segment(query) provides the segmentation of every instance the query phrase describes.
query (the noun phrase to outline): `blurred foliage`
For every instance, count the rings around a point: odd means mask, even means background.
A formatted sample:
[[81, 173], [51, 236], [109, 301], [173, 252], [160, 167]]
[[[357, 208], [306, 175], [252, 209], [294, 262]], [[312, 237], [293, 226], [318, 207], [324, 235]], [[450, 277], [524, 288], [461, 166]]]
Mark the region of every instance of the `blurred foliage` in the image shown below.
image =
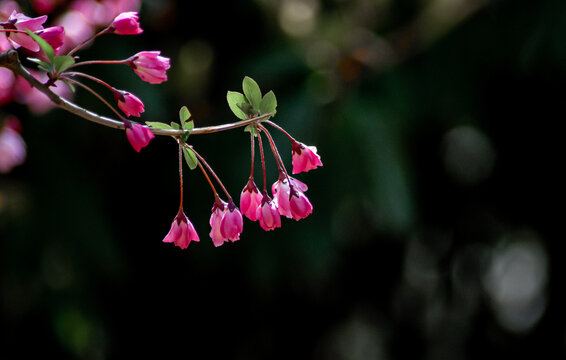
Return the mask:
[[[243, 75], [255, 78], [264, 92], [274, 90], [279, 108], [275, 120], [302, 142], [317, 146], [325, 167], [297, 176], [308, 185], [315, 213], [300, 222], [284, 219], [282, 228], [268, 233], [246, 220], [242, 240], [215, 249], [207, 236], [212, 196], [202, 175], [186, 171], [186, 210], [202, 240], [183, 251], [161, 242], [178, 208], [177, 148], [170, 139], [159, 138], [139, 154], [132, 151], [123, 133], [91, 124], [56, 109], [40, 117], [13, 103], [4, 109], [21, 117], [29, 154], [27, 164], [0, 178], [0, 235], [2, 239], [3, 357], [29, 357], [37, 352], [64, 358], [104, 359], [156, 354], [161, 358], [185, 357], [357, 359], [435, 358], [531, 358], [545, 354], [566, 354], [566, 325], [560, 212], [550, 205], [564, 186], [556, 176], [560, 168], [557, 124], [565, 118], [564, 87], [566, 76], [566, 3], [562, 0], [428, 0], [244, 0], [220, 2], [144, 1], [140, 16], [145, 31], [142, 36], [101, 38], [81, 55], [85, 58], [125, 58], [138, 51], [158, 49], [173, 60], [169, 82], [156, 86], [144, 84], [134, 74], [117, 67], [95, 67], [92, 71], [117, 87], [130, 90], [147, 103], [143, 121], [174, 121], [182, 104], [189, 106], [197, 127], [236, 121], [226, 103], [226, 90], [240, 90]], [[233, 196], [239, 196], [249, 173], [249, 135], [238, 130], [188, 139], [218, 172]], [[79, 92], [76, 101], [95, 111], [107, 112], [87, 94]], [[284, 136], [273, 134], [285, 161], [290, 165], [290, 145]], [[275, 162], [268, 158], [268, 184], [276, 180]]]

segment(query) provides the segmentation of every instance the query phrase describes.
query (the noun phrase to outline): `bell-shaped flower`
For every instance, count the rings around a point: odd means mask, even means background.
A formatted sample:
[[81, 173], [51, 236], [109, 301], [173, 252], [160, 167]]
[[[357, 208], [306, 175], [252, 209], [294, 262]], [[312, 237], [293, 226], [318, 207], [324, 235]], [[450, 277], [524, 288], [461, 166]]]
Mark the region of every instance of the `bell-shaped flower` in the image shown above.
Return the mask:
[[137, 75], [143, 80], [152, 84], [158, 84], [167, 80], [167, 76], [166, 72], [170, 67], [170, 59], [162, 56], [160, 56], [160, 51], [143, 51], [136, 54], [129, 59], [128, 58], [128, 63]]
[[126, 134], [129, 141], [133, 148], [138, 152], [144, 147], [148, 145], [151, 139], [153, 139], [155, 136], [150, 129], [142, 125], [125, 120], [124, 123], [126, 130]]
[[6, 29], [10, 29], [23, 31], [25, 32], [12, 32], [8, 33], [8, 38], [9, 40], [15, 48], [23, 47], [33, 52], [37, 52], [41, 49], [38, 43], [25, 33], [26, 28], [32, 32], [36, 32], [43, 29], [43, 24], [47, 20], [47, 16], [45, 15], [35, 18], [30, 18], [14, 10], [7, 21], [3, 26]]
[[[286, 176], [281, 176], [279, 180], [273, 184], [272, 189], [272, 193], [274, 197], [275, 204], [281, 216], [286, 216], [288, 219], [293, 217], [290, 204], [291, 188], [288, 181]], [[296, 191], [303, 192], [307, 191], [308, 189], [307, 185], [296, 179], [291, 177], [289, 177], [292, 186]]]
[[323, 166], [320, 157], [317, 153], [317, 148], [314, 146], [307, 146], [299, 142], [294, 141], [292, 144], [292, 162], [293, 168], [292, 173], [295, 174], [302, 172], [307, 172], [319, 166]]
[[290, 206], [290, 211], [293, 219], [298, 220], [302, 219], [306, 217], [313, 212], [313, 206], [303, 192], [293, 188], [291, 188], [291, 195], [289, 200]]
[[215, 247], [221, 246], [224, 242], [229, 240], [222, 234], [221, 227], [221, 223], [222, 219], [225, 214], [227, 209], [226, 207], [227, 203], [219, 199], [217, 199], [214, 204], [212, 210], [212, 214], [209, 221], [211, 228], [209, 235], [212, 240]]
[[173, 243], [182, 249], [186, 249], [189, 245], [191, 241], [199, 242], [200, 240], [196, 231], [192, 223], [187, 217], [181, 209], [173, 221], [170, 231], [163, 240], [163, 242], [168, 243]]
[[263, 197], [257, 188], [251, 177], [248, 182], [244, 188], [241, 193], [240, 202], [240, 208], [242, 213], [248, 218], [253, 221], [258, 220], [257, 213], [256, 211], [259, 207], [262, 201]]
[[257, 216], [259, 220], [260, 226], [266, 231], [272, 230], [276, 228], [281, 227], [281, 217], [276, 205], [272, 200], [265, 192], [261, 205], [257, 209]]
[[220, 228], [223, 237], [231, 241], [235, 241], [240, 239], [240, 235], [243, 230], [243, 219], [239, 209], [238, 209], [234, 203], [230, 201], [227, 206], [225, 213], [221, 221]]
[[128, 116], [132, 115], [139, 117], [140, 113], [144, 112], [144, 105], [142, 101], [137, 97], [129, 92], [115, 89], [114, 88], [113, 93], [114, 97], [117, 102], [119, 108]]
[[113, 33], [121, 35], [134, 35], [142, 33], [143, 31], [140, 26], [139, 21], [138, 13], [131, 11], [129, 12], [124, 12], [116, 16], [113, 21], [109, 29]]

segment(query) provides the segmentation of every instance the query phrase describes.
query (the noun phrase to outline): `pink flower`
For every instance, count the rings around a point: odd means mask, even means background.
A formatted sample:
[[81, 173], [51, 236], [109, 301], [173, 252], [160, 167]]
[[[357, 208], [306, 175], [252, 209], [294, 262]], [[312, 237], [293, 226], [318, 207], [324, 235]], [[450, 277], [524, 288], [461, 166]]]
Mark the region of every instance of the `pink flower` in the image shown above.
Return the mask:
[[61, 26], [56, 26], [52, 27], [49, 27], [39, 32], [38, 33], [40, 37], [44, 39], [47, 43], [51, 45], [51, 46], [56, 54], [64, 44], [65, 36], [65, 29]]
[[219, 199], [218, 198], [213, 206], [210, 222], [211, 230], [209, 234], [216, 248], [229, 240], [233, 242], [234, 241], [239, 240], [239, 236], [243, 229], [243, 222], [242, 215], [233, 202], [227, 203]]
[[142, 125], [125, 120], [124, 124], [126, 128], [126, 133], [128, 140], [134, 149], [138, 152], [144, 147], [148, 145], [151, 139], [153, 139], [155, 136], [150, 129]]
[[172, 223], [171, 228], [169, 232], [163, 240], [163, 242], [168, 243], [173, 242], [177, 246], [183, 249], [187, 248], [191, 241], [199, 242], [200, 240], [196, 231], [193, 225], [183, 212], [181, 209]]
[[12, 116], [6, 120], [5, 124], [0, 125], [0, 173], [7, 173], [11, 171], [13, 167], [20, 165], [25, 161], [26, 155], [26, 144], [18, 132], [19, 122], [17, 118]]
[[302, 172], [307, 172], [319, 166], [323, 166], [320, 157], [317, 153], [317, 148], [314, 146], [307, 146], [299, 142], [293, 142], [292, 147], [292, 153], [293, 175]]
[[114, 89], [114, 97], [117, 102], [120, 109], [128, 116], [132, 115], [139, 117], [141, 112], [144, 112], [144, 104], [139, 98], [132, 94], [128, 92]]
[[279, 212], [275, 203], [265, 194], [262, 201], [261, 206], [257, 208], [257, 213], [256, 215], [259, 219], [260, 226], [266, 231], [272, 230], [278, 227], [281, 227], [281, 218]]
[[8, 103], [12, 100], [13, 96], [13, 86], [16, 80], [15, 76], [11, 70], [4, 68], [0, 68], [0, 106]]
[[143, 80], [152, 84], [158, 84], [167, 80], [166, 70], [170, 68], [170, 59], [165, 57], [160, 56], [160, 51], [142, 51], [133, 56], [129, 60], [129, 64], [137, 75]]
[[254, 221], [258, 220], [256, 212], [260, 205], [263, 197], [258, 190], [255, 184], [251, 178], [250, 178], [247, 184], [244, 188], [241, 194], [240, 201], [240, 208], [243, 214], [251, 220]]
[[[33, 32], [36, 32], [43, 29], [43, 23], [47, 20], [47, 16], [45, 15], [35, 18], [30, 18], [14, 10], [7, 21], [10, 25], [4, 28], [10, 28], [24, 31], [28, 29]], [[23, 47], [31, 51], [36, 52], [40, 51], [40, 46], [29, 36], [27, 34], [18, 32], [7, 33], [10, 41], [15, 48]]]
[[302, 219], [306, 217], [312, 213], [313, 209], [312, 205], [308, 199], [302, 192], [295, 189], [291, 187], [291, 195], [289, 200], [290, 204], [290, 208], [293, 219], [298, 220]]
[[[288, 219], [293, 217], [291, 210], [290, 198], [291, 196], [291, 187], [288, 182], [286, 177], [282, 176], [278, 181], [274, 183], [272, 187], [272, 191], [274, 198], [275, 205], [276, 205], [281, 216], [286, 216]], [[292, 186], [296, 191], [303, 192], [308, 190], [307, 185], [296, 179], [289, 177]]]
[[111, 26], [111, 28], [115, 34], [124, 35], [134, 35], [142, 33], [143, 31], [140, 27], [138, 13], [133, 11], [129, 12], [124, 12], [115, 17]]

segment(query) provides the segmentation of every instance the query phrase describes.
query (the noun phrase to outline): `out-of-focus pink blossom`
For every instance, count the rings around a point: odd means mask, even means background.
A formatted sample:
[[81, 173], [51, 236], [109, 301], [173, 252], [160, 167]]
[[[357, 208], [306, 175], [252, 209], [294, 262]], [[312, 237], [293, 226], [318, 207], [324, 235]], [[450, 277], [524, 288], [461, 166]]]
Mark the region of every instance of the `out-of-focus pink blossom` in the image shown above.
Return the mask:
[[123, 12], [114, 18], [111, 28], [115, 34], [124, 35], [134, 35], [142, 33], [143, 31], [140, 26], [139, 21], [138, 12]]
[[281, 218], [278, 210], [276, 205], [266, 194], [263, 199], [261, 205], [256, 210], [259, 221], [261, 227], [266, 231], [272, 230], [276, 228], [281, 227]]
[[140, 113], [144, 112], [144, 104], [139, 98], [132, 94], [126, 91], [117, 90], [115, 89], [113, 93], [114, 97], [117, 102], [120, 109], [128, 116], [132, 115], [139, 117]]
[[258, 191], [257, 187], [251, 178], [250, 178], [248, 182], [244, 188], [241, 193], [240, 202], [240, 208], [243, 214], [251, 220], [254, 221], [258, 220], [257, 211], [256, 211], [260, 205], [263, 198], [262, 194]]
[[160, 56], [160, 51], [143, 51], [136, 54], [129, 59], [129, 64], [137, 75], [143, 80], [152, 84], [158, 84], [167, 80], [167, 76], [166, 72], [170, 67], [170, 59], [162, 56]]
[[60, 50], [61, 53], [65, 53], [73, 48], [80, 43], [86, 40], [94, 35], [95, 29], [82, 14], [76, 11], [68, 11], [56, 20], [56, 24], [65, 27], [65, 38], [63, 46]]
[[19, 12], [20, 10], [19, 4], [15, 1], [9, 0], [4, 0], [0, 1], [0, 22], [4, 22], [7, 21], [10, 16], [14, 11]]
[[307, 146], [299, 142], [293, 142], [292, 147], [292, 162], [293, 168], [292, 172], [295, 174], [302, 172], [307, 172], [319, 166], [323, 166], [320, 157], [317, 153], [317, 148], [314, 146]]
[[148, 145], [149, 143], [155, 136], [150, 129], [142, 125], [125, 120], [124, 124], [126, 128], [126, 132], [127, 138], [130, 143], [134, 149], [138, 152], [144, 147]]
[[74, 0], [69, 8], [80, 13], [87, 18], [90, 24], [96, 26], [106, 26], [120, 13], [128, 11], [138, 11], [140, 7], [140, 0]]
[[[45, 15], [35, 18], [30, 18], [21, 13], [13, 11], [8, 20], [9, 25], [4, 27], [24, 31], [27, 29], [33, 32], [36, 32], [43, 29], [43, 23], [47, 20], [47, 16]], [[16, 32], [10, 32], [8, 38], [14, 47], [15, 48], [23, 47], [33, 52], [37, 52], [40, 50], [40, 46], [31, 37], [24, 33]]]
[[291, 195], [289, 200], [291, 213], [293, 219], [298, 220], [302, 219], [306, 217], [313, 212], [313, 206], [305, 195], [301, 191], [291, 188]]
[[199, 242], [200, 240], [196, 231], [193, 225], [184, 213], [180, 210], [173, 222], [170, 230], [166, 236], [163, 240], [163, 242], [168, 243], [173, 243], [182, 249], [186, 249], [191, 241]]
[[[42, 114], [55, 107], [55, 104], [43, 93], [30, 85], [26, 80], [21, 77], [17, 77], [14, 87], [14, 99], [19, 102], [27, 105], [30, 110], [31, 111], [37, 114]], [[49, 87], [53, 92], [66, 99], [71, 99], [73, 94], [67, 85], [60, 80], [55, 82], [54, 86]], [[30, 70], [31, 74], [42, 83], [44, 83], [49, 79], [45, 73], [40, 73]]]
[[[289, 218], [293, 217], [291, 210], [290, 200], [291, 192], [291, 188], [288, 182], [287, 177], [281, 177], [278, 181], [273, 184], [272, 189], [272, 193], [274, 197], [274, 201], [277, 207], [280, 214]], [[291, 180], [292, 187], [297, 191], [304, 192], [308, 190], [307, 185], [296, 179], [291, 177], [288, 178]]]
[[0, 173], [9, 173], [15, 166], [20, 165], [25, 161], [26, 155], [26, 144], [18, 132], [19, 122], [13, 115], [10, 118], [6, 119], [5, 123], [0, 125]]
[[13, 95], [13, 86], [15, 82], [15, 77], [12, 71], [8, 69], [4, 68], [0, 68], [0, 106], [11, 102]]
[[59, 0], [32, 0], [32, 6], [34, 9], [36, 13], [46, 14], [50, 14], [54, 10], [57, 5], [63, 1]]

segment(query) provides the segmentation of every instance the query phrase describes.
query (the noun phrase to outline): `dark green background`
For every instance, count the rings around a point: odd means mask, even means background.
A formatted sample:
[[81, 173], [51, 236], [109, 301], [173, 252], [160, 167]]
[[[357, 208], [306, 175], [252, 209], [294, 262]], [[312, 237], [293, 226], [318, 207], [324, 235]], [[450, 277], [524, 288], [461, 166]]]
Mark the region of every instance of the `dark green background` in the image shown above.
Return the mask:
[[[27, 163], [0, 178], [2, 259], [2, 358], [28, 358], [33, 354], [86, 359], [120, 359], [152, 355], [161, 358], [314, 359], [479, 359], [492, 355], [503, 359], [564, 358], [566, 345], [563, 249], [563, 180], [557, 176], [564, 166], [562, 133], [557, 130], [566, 116], [566, 2], [562, 0], [434, 1], [455, 6], [455, 14], [443, 7], [427, 11], [423, 1], [317, 1], [317, 23], [310, 33], [296, 37], [285, 32], [279, 24], [279, 1], [239, 1], [223, 2], [144, 2], [140, 13], [144, 35], [133, 37], [106, 36], [81, 53], [83, 59], [122, 59], [142, 50], [160, 49], [171, 61], [170, 80], [160, 85], [145, 84], [128, 69], [116, 66], [90, 68], [92, 73], [139, 96], [147, 105], [142, 121], [174, 121], [181, 106], [188, 105], [199, 127], [235, 121], [225, 101], [226, 90], [240, 91], [243, 76], [252, 76], [265, 91], [274, 90], [279, 104], [275, 121], [304, 143], [317, 146], [325, 166], [297, 177], [309, 185], [307, 195], [315, 207], [312, 216], [298, 222], [284, 218], [282, 228], [268, 233], [246, 219], [241, 240], [215, 249], [208, 235], [212, 196], [202, 175], [185, 169], [185, 209], [202, 239], [184, 251], [162, 242], [178, 207], [177, 147], [171, 139], [159, 137], [139, 154], [132, 149], [122, 132], [92, 124], [57, 109], [40, 116], [28, 113], [23, 105], [11, 104], [1, 110], [19, 115], [28, 147]], [[504, 325], [485, 280], [501, 252], [511, 247], [535, 256], [543, 271], [537, 278], [543, 309], [538, 319], [522, 330]], [[236, 199], [249, 174], [249, 136], [238, 130], [188, 139], [213, 167]], [[87, 108], [111, 115], [88, 94], [79, 91], [75, 100]], [[291, 143], [274, 131], [279, 150], [291, 168]], [[268, 186], [277, 179], [273, 159], [268, 155]], [[463, 4], [477, 4], [476, 10], [458, 19]], [[325, 44], [328, 56], [314, 57], [316, 44]], [[530, 273], [520, 276], [507, 285], [520, 287]], [[455, 164], [444, 161], [453, 154]]]

